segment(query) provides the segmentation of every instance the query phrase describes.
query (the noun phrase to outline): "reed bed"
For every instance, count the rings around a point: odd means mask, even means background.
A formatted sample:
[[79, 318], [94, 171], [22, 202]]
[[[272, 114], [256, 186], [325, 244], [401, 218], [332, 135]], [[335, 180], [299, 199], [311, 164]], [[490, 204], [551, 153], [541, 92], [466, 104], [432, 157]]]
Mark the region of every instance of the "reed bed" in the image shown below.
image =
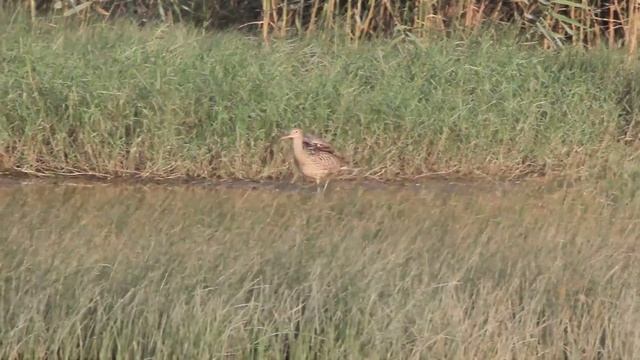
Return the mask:
[[[640, 5], [636, 0], [568, 0], [532, 1], [480, 0], [251, 0], [236, 0], [232, 1], [216, 0], [172, 0], [164, 2], [153, 1], [109, 0], [97, 1], [32, 0], [25, 3], [33, 18], [40, 14], [74, 17], [85, 20], [96, 16], [107, 20], [125, 16], [137, 18], [141, 25], [152, 19], [168, 23], [179, 21], [193, 22], [199, 26], [220, 28], [239, 27], [261, 31], [266, 41], [272, 36], [285, 36], [289, 34], [340, 33], [357, 42], [364, 38], [401, 33], [421, 37], [436, 33], [446, 33], [452, 30], [468, 33], [485, 30], [487, 24], [507, 23], [520, 28], [523, 34], [541, 43], [547, 48], [570, 44], [589, 47], [596, 47], [605, 44], [612, 48], [627, 46], [632, 54], [637, 46], [639, 9]], [[13, 1], [3, 0], [10, 5]]]
[[488, 31], [466, 38], [421, 40], [405, 38], [398, 41], [372, 40], [355, 48], [346, 38], [275, 39], [267, 49], [256, 36], [232, 32], [209, 33], [184, 25], [139, 27], [130, 21], [73, 26], [60, 19], [31, 23], [27, 18], [3, 13], [0, 28], [0, 162], [1, 171], [43, 175], [93, 175], [102, 177], [280, 179], [291, 176], [290, 151], [276, 139], [295, 125], [331, 140], [362, 176], [383, 180], [413, 179], [434, 174], [492, 177], [563, 175], [579, 178], [609, 178], [634, 177], [637, 171], [639, 89], [636, 64], [625, 64], [625, 51], [564, 49], [551, 53], [517, 41], [517, 35]]
[[402, 33], [420, 37], [436, 33], [459, 31], [469, 34], [478, 31], [485, 31], [487, 24], [507, 23], [522, 28], [522, 34], [534, 40], [540, 40], [545, 48], [561, 47], [567, 44], [590, 47], [606, 44], [611, 48], [628, 45], [630, 53], [634, 53], [638, 35], [637, 25], [639, 4], [635, 0], [589, 1], [570, 0], [522, 1], [458, 0], [454, 1], [432, 0], [400, 1], [370, 0], [314, 0], [310, 1], [264, 0], [260, 22], [265, 40], [270, 33], [284, 35], [288, 32], [310, 33], [318, 29], [331, 29], [346, 34], [356, 42], [360, 39], [384, 34]]
[[392, 191], [335, 190], [320, 197], [308, 192], [277, 192], [155, 186], [114, 187], [32, 186], [21, 188], [0, 188], [0, 332], [0, 357], [6, 359], [39, 358], [75, 359], [82, 358], [246, 358], [391, 359], [446, 358], [456, 359], [569, 358], [638, 358], [640, 349], [639, 311], [640, 271], [637, 246], [640, 203], [630, 187], [616, 186], [607, 191], [579, 188], [548, 191], [525, 187], [473, 191], [474, 186]]

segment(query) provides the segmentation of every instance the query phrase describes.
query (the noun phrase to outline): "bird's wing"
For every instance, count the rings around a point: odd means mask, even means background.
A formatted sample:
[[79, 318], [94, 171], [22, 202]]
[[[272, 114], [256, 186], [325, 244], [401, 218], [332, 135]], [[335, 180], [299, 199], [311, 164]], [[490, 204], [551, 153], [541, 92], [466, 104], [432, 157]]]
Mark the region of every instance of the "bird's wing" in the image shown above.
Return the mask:
[[329, 154], [339, 162], [343, 163], [346, 161], [344, 157], [336, 152], [332, 145], [320, 138], [312, 135], [305, 134], [303, 140], [303, 145], [306, 151], [312, 154], [322, 155], [322, 153]]
[[303, 140], [303, 144], [305, 148], [311, 151], [317, 151], [330, 153], [335, 155], [335, 151], [329, 143], [318, 137], [311, 135], [305, 134]]

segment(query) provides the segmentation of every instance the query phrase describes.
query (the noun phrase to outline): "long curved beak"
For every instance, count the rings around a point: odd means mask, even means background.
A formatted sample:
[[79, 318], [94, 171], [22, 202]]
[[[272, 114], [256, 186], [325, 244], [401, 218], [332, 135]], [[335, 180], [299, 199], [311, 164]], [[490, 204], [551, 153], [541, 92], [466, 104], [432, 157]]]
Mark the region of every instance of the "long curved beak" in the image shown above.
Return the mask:
[[280, 138], [280, 140], [282, 140], [292, 138], [292, 137], [291, 135], [287, 135]]

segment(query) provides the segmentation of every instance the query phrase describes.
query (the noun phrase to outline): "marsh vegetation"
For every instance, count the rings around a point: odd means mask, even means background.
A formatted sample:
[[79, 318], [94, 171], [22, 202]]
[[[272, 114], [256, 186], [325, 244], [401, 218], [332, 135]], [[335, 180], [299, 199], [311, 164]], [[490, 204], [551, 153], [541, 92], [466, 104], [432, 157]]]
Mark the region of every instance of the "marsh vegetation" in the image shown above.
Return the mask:
[[[0, 174], [56, 178], [23, 186], [0, 176], [0, 359], [154, 358], [386, 359], [639, 358], [640, 346], [638, 299], [640, 295], [638, 166], [640, 88], [635, 50], [637, 17], [629, 2], [550, 1], [525, 8], [515, 1], [512, 8], [489, 7], [485, 1], [350, 2], [262, 2], [262, 29], [221, 30], [221, 23], [241, 21], [220, 17], [214, 0], [200, 3], [164, 2], [144, 26], [116, 11], [130, 11], [131, 2], [85, 2], [69, 10], [63, 2], [30, 1], [30, 15], [0, 3]], [[289, 149], [276, 140], [294, 126], [327, 138], [360, 171], [352, 182], [332, 182], [324, 194], [284, 182], [291, 174]], [[422, 180], [434, 175], [462, 179], [462, 184]], [[104, 22], [94, 17], [106, 3], [114, 6]], [[72, 185], [69, 178], [98, 177], [101, 181]], [[495, 182], [500, 178], [528, 180], [521, 182]], [[252, 5], [252, 1], [234, 1], [235, 6]]]
[[97, 185], [85, 187], [40, 185], [0, 187], [0, 275], [0, 357], [7, 358], [341, 358], [560, 358], [637, 358], [640, 347], [638, 297], [640, 293], [640, 268], [637, 247], [640, 201], [626, 193], [580, 188], [541, 188], [530, 185], [488, 186], [434, 184], [423, 189], [408, 187], [364, 190], [358, 186], [338, 188], [318, 196], [313, 191], [225, 189], [206, 186], [125, 186]]
[[413, 178], [435, 173], [466, 176], [510, 177], [560, 175], [575, 178], [617, 178], [637, 175], [639, 81], [636, 63], [626, 64], [625, 53], [601, 47], [586, 52], [572, 47], [550, 53], [502, 32], [488, 31], [468, 37], [392, 41], [374, 40], [355, 46], [345, 39], [321, 37], [274, 39], [267, 48], [259, 38], [235, 32], [206, 32], [184, 25], [139, 28], [128, 20], [72, 26], [62, 19], [30, 23], [26, 17], [3, 15], [0, 24], [0, 68], [0, 166], [6, 171], [33, 174], [90, 174], [106, 177], [280, 179], [291, 175], [286, 163], [290, 155], [274, 140], [296, 125], [326, 138], [369, 178], [389, 180]]

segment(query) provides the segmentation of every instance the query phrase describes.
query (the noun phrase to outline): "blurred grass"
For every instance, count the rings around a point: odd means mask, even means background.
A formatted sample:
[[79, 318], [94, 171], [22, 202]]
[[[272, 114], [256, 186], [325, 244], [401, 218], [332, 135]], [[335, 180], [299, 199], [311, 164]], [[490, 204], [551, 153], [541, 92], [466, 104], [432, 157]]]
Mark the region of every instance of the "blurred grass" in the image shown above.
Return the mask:
[[618, 185], [605, 191], [582, 188], [541, 191], [530, 186], [478, 191], [466, 185], [456, 189], [434, 185], [426, 190], [375, 191], [341, 190], [317, 197], [309, 193], [209, 189], [205, 187], [99, 186], [90, 187], [42, 186], [0, 188], [0, 340], [0, 358], [287, 358], [459, 358], [463, 359], [560, 358], [637, 358], [640, 345], [638, 297], [640, 293], [638, 248], [640, 201]]
[[364, 173], [379, 179], [409, 178], [434, 173], [489, 176], [562, 175], [573, 177], [619, 178], [637, 176], [637, 105], [640, 100], [636, 65], [625, 66], [623, 53], [597, 48], [587, 52], [572, 48], [549, 52], [519, 42], [513, 37], [489, 30], [470, 37], [417, 39], [399, 36], [394, 41], [373, 40], [354, 47], [342, 38], [275, 39], [267, 49], [259, 39], [233, 32], [205, 33], [186, 26], [147, 26], [141, 29], [129, 22], [74, 25], [60, 19], [30, 23], [24, 16], [1, 13], [0, 34], [0, 167], [6, 171], [42, 174], [92, 174], [104, 176], [243, 178], [258, 179], [281, 178], [290, 174], [288, 148], [275, 142], [277, 135], [295, 125], [329, 138]]

